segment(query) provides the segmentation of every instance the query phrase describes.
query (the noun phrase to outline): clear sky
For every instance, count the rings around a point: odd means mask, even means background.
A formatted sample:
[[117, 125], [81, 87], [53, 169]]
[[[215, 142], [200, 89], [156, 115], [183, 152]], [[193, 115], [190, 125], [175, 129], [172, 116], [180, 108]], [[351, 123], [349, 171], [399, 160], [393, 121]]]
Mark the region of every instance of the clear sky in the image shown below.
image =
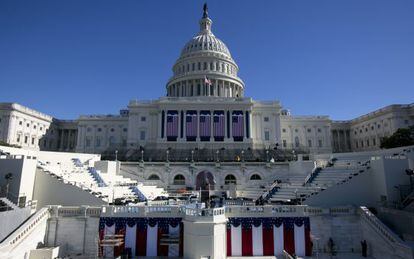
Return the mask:
[[[208, 3], [214, 34], [226, 43], [240, 69], [239, 75], [247, 85], [245, 95], [258, 100], [278, 100], [295, 115], [329, 115], [333, 119], [350, 119], [389, 104], [414, 102], [414, 0], [392, 0], [260, 1], [210, 1]], [[103, 114], [116, 113], [132, 99], [154, 99], [165, 95], [165, 84], [172, 73], [171, 68], [185, 43], [198, 32], [198, 22], [201, 17], [203, 1], [188, 0], [172, 1], [145, 1], [129, 0], [117, 1], [95, 0], [36, 1], [0, 0], [0, 102], [16, 102], [62, 119], [75, 119], [81, 114]]]

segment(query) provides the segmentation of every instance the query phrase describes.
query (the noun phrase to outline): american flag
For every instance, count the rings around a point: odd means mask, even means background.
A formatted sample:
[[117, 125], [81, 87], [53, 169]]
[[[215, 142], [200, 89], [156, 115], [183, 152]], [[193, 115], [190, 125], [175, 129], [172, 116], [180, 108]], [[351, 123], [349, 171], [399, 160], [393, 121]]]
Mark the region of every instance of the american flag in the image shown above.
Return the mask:
[[242, 113], [234, 113], [232, 116], [232, 131], [233, 137], [243, 137], [244, 135], [243, 115]]
[[205, 76], [204, 80], [204, 84], [208, 85], [208, 86], [212, 85], [212, 83], [210, 79], [209, 79]]
[[221, 113], [215, 113], [213, 119], [213, 133], [215, 137], [224, 137], [225, 126], [225, 122], [224, 113], [220, 112]]
[[210, 113], [205, 112], [201, 112], [200, 115], [200, 137], [210, 137], [211, 132], [210, 128], [211, 124]]
[[196, 137], [197, 135], [197, 113], [195, 112], [187, 112], [186, 117], [186, 136], [189, 137]]
[[172, 112], [167, 114], [167, 137], [178, 137], [178, 113], [172, 113]]
[[[105, 240], [105, 236], [114, 234], [123, 236], [124, 243], [120, 246], [110, 247], [104, 247], [101, 252], [107, 257], [114, 258], [118, 258], [124, 253], [128, 255], [128, 258], [137, 257], [158, 257], [156, 256], [174, 257], [183, 256], [183, 247], [184, 239], [182, 218], [153, 218], [131, 217], [127, 218], [123, 217], [101, 217], [99, 224], [99, 236], [101, 241]], [[171, 239], [179, 241], [177, 242], [169, 242]]]
[[284, 250], [291, 254], [295, 254], [302, 257], [312, 255], [309, 218], [301, 217], [294, 218], [290, 217], [276, 217], [274, 218], [229, 218], [227, 225], [227, 256], [277, 256], [282, 255]]

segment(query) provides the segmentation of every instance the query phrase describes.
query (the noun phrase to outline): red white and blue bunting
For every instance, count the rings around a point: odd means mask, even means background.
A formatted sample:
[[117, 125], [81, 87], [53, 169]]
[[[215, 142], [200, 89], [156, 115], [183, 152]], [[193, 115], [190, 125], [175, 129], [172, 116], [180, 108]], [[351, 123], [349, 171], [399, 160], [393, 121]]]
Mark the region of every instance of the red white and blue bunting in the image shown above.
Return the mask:
[[300, 256], [310, 256], [312, 251], [310, 236], [310, 225], [309, 218], [305, 217], [281, 217], [277, 218], [229, 218], [227, 226], [227, 256], [264, 256], [281, 255], [285, 249], [288, 253]]
[[[101, 254], [112, 257], [116, 257], [122, 254], [127, 254], [130, 256], [182, 256], [183, 252], [183, 226], [181, 218], [147, 218], [113, 217], [100, 217], [99, 234], [101, 240], [107, 235], [123, 235], [124, 239], [124, 244], [118, 247], [105, 247], [101, 248]], [[168, 234], [170, 238], [174, 238], [179, 240], [179, 244], [167, 244], [160, 242], [164, 234]]]

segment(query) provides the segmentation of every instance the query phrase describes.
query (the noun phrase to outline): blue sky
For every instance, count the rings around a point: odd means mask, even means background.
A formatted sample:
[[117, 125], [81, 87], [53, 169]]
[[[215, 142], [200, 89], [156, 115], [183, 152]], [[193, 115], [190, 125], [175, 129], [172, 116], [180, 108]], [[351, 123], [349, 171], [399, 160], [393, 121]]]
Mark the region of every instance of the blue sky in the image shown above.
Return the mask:
[[[208, 1], [214, 34], [226, 43], [240, 68], [239, 75], [247, 85], [245, 95], [258, 100], [278, 100], [295, 115], [328, 115], [333, 119], [349, 119], [393, 103], [410, 103], [414, 101], [414, 1], [347, 0], [305, 1], [217, 1]], [[2, 0], [0, 4], [0, 102], [17, 102], [62, 119], [75, 119], [81, 114], [103, 114], [116, 113], [132, 99], [154, 99], [165, 95], [165, 84], [172, 74], [171, 68], [185, 43], [198, 31], [198, 22], [201, 17], [203, 1], [186, 0], [176, 1], [110, 1], [104, 0], [36, 1]]]

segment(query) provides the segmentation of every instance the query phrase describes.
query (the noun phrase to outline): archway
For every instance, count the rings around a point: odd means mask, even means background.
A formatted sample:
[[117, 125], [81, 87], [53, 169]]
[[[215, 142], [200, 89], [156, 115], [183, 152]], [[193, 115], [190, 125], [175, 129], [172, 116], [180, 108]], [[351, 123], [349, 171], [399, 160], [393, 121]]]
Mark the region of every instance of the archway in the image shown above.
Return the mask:
[[225, 178], [225, 185], [233, 184], [237, 184], [237, 180], [235, 176], [232, 174], [228, 174]]
[[160, 177], [158, 175], [154, 174], [153, 174], [149, 176], [148, 179], [148, 180], [157, 181], [155, 180], [160, 180]]
[[196, 190], [200, 191], [201, 193], [201, 202], [205, 202], [209, 200], [209, 194], [210, 190], [214, 190], [215, 180], [214, 182], [214, 177], [211, 172], [207, 171], [203, 171], [199, 173], [196, 178]]
[[185, 185], [185, 178], [182, 174], [178, 174], [174, 177], [173, 182], [173, 184], [176, 185]]
[[251, 174], [250, 180], [262, 180], [260, 175], [258, 174], [253, 174], [252, 176]]
[[[197, 175], [196, 180], [196, 190], [199, 190], [214, 189], [215, 182], [214, 177], [211, 172], [207, 171], [202, 171]], [[206, 188], [209, 186], [211, 188]]]

